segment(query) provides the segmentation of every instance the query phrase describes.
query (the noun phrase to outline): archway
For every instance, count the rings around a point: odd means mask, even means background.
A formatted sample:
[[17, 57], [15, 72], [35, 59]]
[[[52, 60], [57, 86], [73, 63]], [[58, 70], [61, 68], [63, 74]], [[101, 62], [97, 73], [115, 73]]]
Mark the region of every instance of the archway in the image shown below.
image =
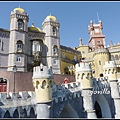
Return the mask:
[[102, 112], [100, 106], [96, 100], [95, 105], [95, 110], [97, 117], [98, 118], [102, 118]]
[[62, 111], [60, 115], [60, 118], [79, 118], [79, 116], [78, 116], [76, 111], [74, 110], [70, 104], [67, 104]]
[[[102, 117], [102, 118], [111, 118], [112, 116], [111, 116], [110, 106], [109, 106], [108, 101], [106, 100], [105, 96], [101, 94], [100, 94], [97, 96], [97, 100], [96, 101], [97, 101], [97, 103], [95, 102], [96, 103], [96, 107], [98, 107], [97, 109], [99, 110], [97, 112], [99, 112], [99, 114], [102, 114], [102, 116], [100, 115], [99, 117]], [[101, 113], [100, 113], [100, 110], [101, 110]], [[98, 105], [100, 105], [98, 106]], [[99, 108], [99, 107], [101, 107]], [[94, 105], [95, 105], [95, 104]]]
[[16, 109], [13, 114], [13, 118], [19, 118], [19, 114], [17, 109]]
[[36, 118], [35, 112], [33, 108], [33, 106], [30, 110], [30, 118]]
[[10, 118], [10, 114], [8, 110], [7, 110], [5, 114], [4, 113], [4, 118]]

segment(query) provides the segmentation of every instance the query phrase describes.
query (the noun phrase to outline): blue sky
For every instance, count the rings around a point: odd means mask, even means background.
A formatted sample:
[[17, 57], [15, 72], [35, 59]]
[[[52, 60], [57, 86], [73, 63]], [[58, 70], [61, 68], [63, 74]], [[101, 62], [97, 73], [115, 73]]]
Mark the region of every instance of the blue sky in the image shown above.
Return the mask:
[[28, 26], [31, 26], [32, 22], [34, 22], [34, 25], [39, 28], [42, 29], [42, 23], [46, 17], [46, 16], [50, 15], [50, 13], [57, 18], [60, 23], [60, 44], [63, 45], [71, 47], [75, 47], [79, 45], [79, 38], [82, 38], [83, 42], [83, 44], [88, 44], [89, 35], [88, 32], [88, 26], [91, 20], [97, 24], [98, 23], [98, 19], [97, 14], [97, 12], [99, 16], [99, 20], [101, 20], [103, 24], [103, 34], [107, 37], [105, 38], [106, 42], [106, 45], [108, 45], [112, 39], [113, 43], [119, 43], [120, 41], [120, 2], [108, 1], [104, 2], [90, 1], [91, 2], [83, 1], [84, 2], [78, 1], [71, 1], [67, 2], [59, 1], [38, 1], [34, 2], [26, 1], [17, 2], [3, 1], [4, 2], [0, 2], [0, 28], [10, 29], [9, 21], [10, 17], [10, 12], [15, 8], [20, 6], [22, 8], [29, 14], [29, 22]]

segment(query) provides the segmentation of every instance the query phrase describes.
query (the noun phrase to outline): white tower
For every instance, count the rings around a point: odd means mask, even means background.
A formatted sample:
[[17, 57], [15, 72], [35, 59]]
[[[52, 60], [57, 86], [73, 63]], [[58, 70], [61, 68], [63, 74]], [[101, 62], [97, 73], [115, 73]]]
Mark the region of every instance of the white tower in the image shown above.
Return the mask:
[[59, 74], [61, 73], [60, 68], [60, 36], [59, 29], [60, 25], [56, 18], [56, 17], [49, 15], [51, 16], [47, 16], [42, 25], [43, 32], [47, 33], [46, 34], [45, 37], [46, 53], [47, 65], [48, 67], [52, 66], [53, 70], [54, 75], [55, 74]]
[[8, 71], [13, 71], [13, 66], [16, 65], [17, 67], [17, 71], [23, 71], [23, 72], [27, 71], [27, 57], [29, 53], [30, 55], [30, 53], [27, 46], [25, 46], [29, 44], [28, 37], [28, 19], [29, 21], [28, 14], [21, 8], [15, 8], [12, 12], [11, 10], [10, 21], [10, 35], [9, 48], [8, 65]]

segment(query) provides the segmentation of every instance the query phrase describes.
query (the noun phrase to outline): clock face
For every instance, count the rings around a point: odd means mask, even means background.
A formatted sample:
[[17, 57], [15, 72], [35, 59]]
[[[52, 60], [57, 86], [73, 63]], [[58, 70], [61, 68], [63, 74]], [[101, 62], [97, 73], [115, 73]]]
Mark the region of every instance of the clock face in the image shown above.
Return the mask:
[[99, 29], [95, 29], [95, 32], [98, 33], [99, 33]]

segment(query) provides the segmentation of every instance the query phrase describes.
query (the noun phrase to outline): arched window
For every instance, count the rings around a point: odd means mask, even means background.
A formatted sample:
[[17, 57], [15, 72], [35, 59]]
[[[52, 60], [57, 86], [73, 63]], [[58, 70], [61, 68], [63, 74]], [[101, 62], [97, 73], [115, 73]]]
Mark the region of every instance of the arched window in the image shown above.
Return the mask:
[[55, 65], [57, 64], [57, 60], [55, 58], [53, 61], [54, 66]]
[[19, 19], [18, 22], [18, 30], [24, 30], [24, 24], [23, 20]]
[[119, 60], [118, 55], [115, 55], [115, 59], [118, 60]]
[[54, 36], [55, 34], [56, 36], [57, 29], [56, 31], [56, 27], [53, 27], [52, 31]]
[[36, 45], [36, 51], [40, 51], [40, 44], [38, 42]]
[[53, 53], [56, 54], [58, 53], [58, 49], [57, 46], [54, 46], [53, 49]]
[[20, 40], [18, 41], [17, 42], [17, 49], [22, 49], [22, 46], [23, 44], [21, 40]]

